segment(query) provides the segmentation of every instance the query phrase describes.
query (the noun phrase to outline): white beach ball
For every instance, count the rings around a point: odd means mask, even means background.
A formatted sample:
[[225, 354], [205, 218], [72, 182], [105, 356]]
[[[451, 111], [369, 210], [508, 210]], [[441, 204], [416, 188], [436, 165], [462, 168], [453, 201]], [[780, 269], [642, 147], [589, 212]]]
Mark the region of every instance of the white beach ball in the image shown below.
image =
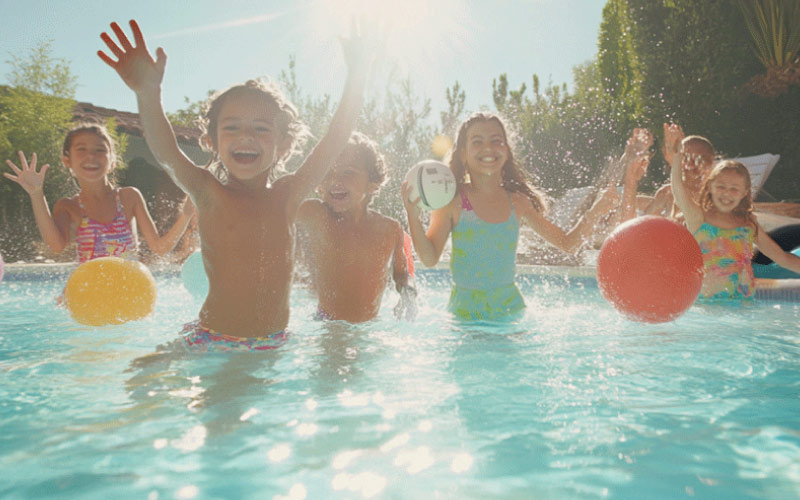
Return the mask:
[[411, 189], [410, 199], [420, 198], [420, 205], [426, 210], [433, 210], [446, 206], [453, 198], [456, 191], [456, 181], [450, 168], [442, 162], [434, 160], [423, 160], [412, 167], [408, 172], [405, 179]]

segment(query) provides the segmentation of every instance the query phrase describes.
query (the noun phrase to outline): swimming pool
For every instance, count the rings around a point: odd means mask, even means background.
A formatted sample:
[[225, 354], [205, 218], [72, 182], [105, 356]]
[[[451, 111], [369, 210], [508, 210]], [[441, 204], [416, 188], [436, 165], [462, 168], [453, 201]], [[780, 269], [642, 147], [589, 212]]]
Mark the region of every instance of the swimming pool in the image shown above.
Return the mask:
[[673, 323], [645, 326], [624, 320], [604, 302], [591, 279], [525, 275], [519, 281], [529, 306], [524, 319], [510, 327], [454, 323], [443, 311], [448, 295], [446, 271], [426, 271], [420, 277], [420, 315], [415, 323], [397, 323], [390, 314], [396, 296], [388, 294], [379, 320], [360, 326], [310, 321], [315, 306], [305, 289], [294, 290], [290, 342], [278, 352], [194, 357], [148, 356], [175, 337], [183, 323], [195, 319], [200, 303], [184, 290], [174, 272], [157, 275], [159, 297], [155, 314], [144, 321], [97, 329], [76, 324], [52, 302], [64, 282], [21, 279], [8, 272], [0, 290], [0, 498], [204, 498], [334, 499], [341, 498], [593, 499], [598, 498], [800, 498], [800, 304], [762, 301], [744, 308], [697, 306]]

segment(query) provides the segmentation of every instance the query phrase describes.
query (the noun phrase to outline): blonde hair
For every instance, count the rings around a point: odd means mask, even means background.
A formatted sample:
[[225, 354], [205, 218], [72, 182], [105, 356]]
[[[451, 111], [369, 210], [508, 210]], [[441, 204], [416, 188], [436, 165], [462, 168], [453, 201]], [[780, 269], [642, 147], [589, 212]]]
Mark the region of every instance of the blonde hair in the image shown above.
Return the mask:
[[746, 194], [732, 212], [733, 215], [745, 218], [752, 223], [753, 204], [751, 190], [751, 179], [750, 174], [746, 167], [740, 162], [733, 160], [724, 160], [717, 163], [703, 184], [700, 194], [699, 200], [700, 206], [704, 212], [709, 211], [713, 209], [713, 202], [711, 192], [711, 185], [722, 173], [731, 172], [737, 174], [744, 180]]
[[278, 173], [282, 172], [286, 162], [295, 154], [301, 151], [303, 145], [310, 135], [307, 127], [300, 119], [296, 107], [286, 99], [278, 86], [260, 79], [247, 80], [244, 84], [235, 85], [211, 95], [203, 108], [203, 113], [199, 119], [198, 124], [202, 132], [201, 147], [213, 155], [206, 167], [215, 171], [221, 177], [225, 176], [226, 172], [220, 160], [217, 148], [217, 130], [219, 115], [226, 100], [233, 95], [248, 94], [263, 98], [266, 103], [275, 107], [278, 110], [275, 121], [282, 138], [289, 138], [289, 145], [283, 156], [277, 160], [275, 167], [271, 169], [268, 180], [273, 181]]
[[502, 187], [509, 192], [518, 192], [526, 196], [537, 210], [543, 213], [547, 209], [544, 194], [532, 185], [514, 157], [505, 125], [499, 115], [483, 112], [475, 112], [462, 123], [457, 132], [455, 141], [449, 156], [449, 165], [454, 175], [459, 189], [463, 187], [466, 182], [467, 171], [466, 166], [461, 160], [462, 153], [466, 151], [467, 139], [467, 132], [470, 126], [478, 122], [496, 121], [501, 128], [508, 152], [508, 158], [501, 171], [502, 179]]

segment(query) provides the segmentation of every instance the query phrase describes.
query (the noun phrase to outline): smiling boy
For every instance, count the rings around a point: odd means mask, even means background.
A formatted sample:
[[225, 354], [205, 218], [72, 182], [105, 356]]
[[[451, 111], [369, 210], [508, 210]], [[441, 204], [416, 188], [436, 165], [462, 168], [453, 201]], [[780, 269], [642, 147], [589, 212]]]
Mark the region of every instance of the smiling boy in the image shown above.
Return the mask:
[[411, 319], [416, 315], [415, 290], [410, 284], [406, 257], [403, 249], [404, 233], [398, 221], [368, 208], [370, 203], [386, 179], [386, 167], [375, 143], [364, 135], [356, 132], [352, 136], [334, 165], [317, 189], [320, 199], [308, 199], [299, 208], [297, 223], [304, 235], [305, 251], [314, 289], [318, 297], [318, 317], [355, 323], [371, 320], [378, 315], [382, 297], [387, 285], [390, 270], [401, 300], [395, 310], [396, 316]]

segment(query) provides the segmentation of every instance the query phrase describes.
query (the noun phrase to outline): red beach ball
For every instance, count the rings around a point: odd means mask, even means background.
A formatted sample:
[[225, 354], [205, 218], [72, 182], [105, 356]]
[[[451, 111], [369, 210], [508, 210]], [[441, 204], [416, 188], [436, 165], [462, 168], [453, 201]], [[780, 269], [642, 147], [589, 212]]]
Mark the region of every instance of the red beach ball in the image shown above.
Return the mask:
[[602, 296], [620, 312], [632, 320], [651, 323], [660, 323], [674, 320], [685, 312], [696, 300], [701, 290], [703, 278], [703, 260], [699, 246], [694, 238], [684, 226], [664, 218], [655, 216], [644, 216], [630, 220], [617, 227], [602, 245], [597, 261], [597, 279]]

